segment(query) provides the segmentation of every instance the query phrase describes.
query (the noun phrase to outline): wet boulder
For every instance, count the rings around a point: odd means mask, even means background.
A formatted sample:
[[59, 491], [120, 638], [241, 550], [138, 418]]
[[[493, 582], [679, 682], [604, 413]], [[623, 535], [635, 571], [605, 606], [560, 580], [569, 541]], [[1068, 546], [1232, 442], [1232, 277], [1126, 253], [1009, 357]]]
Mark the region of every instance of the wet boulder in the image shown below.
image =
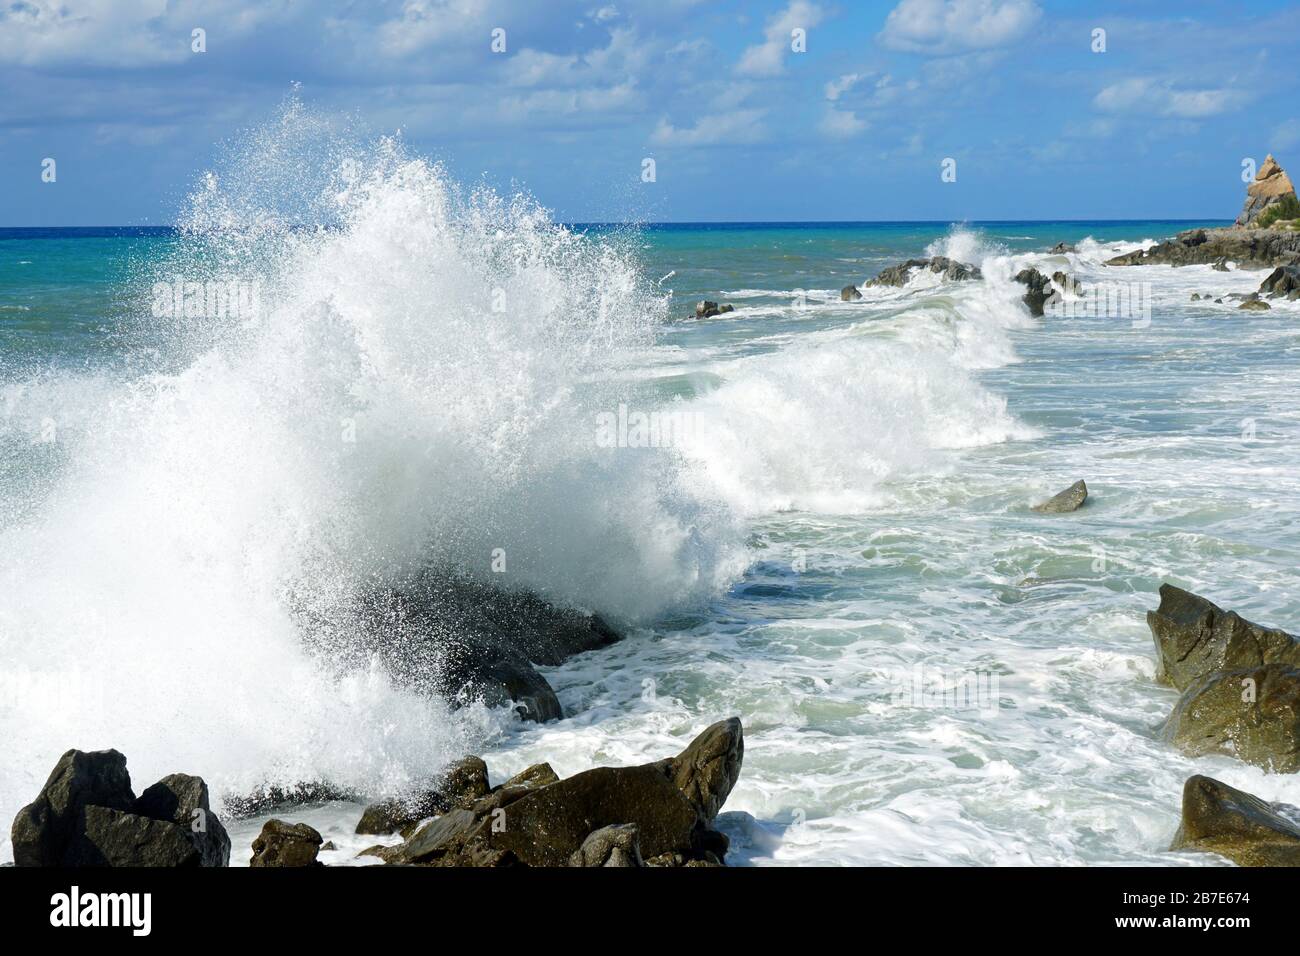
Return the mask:
[[1032, 316], [1044, 316], [1044, 304], [1052, 293], [1050, 279], [1034, 268], [1027, 268], [1020, 271], [1013, 277], [1013, 281], [1025, 285], [1028, 289], [1022, 297]]
[[254, 867], [307, 867], [324, 866], [316, 859], [324, 839], [320, 833], [306, 823], [291, 823], [277, 819], [270, 819], [252, 843], [253, 854], [249, 866]]
[[733, 717], [713, 724], [697, 736], [678, 756], [668, 761], [668, 771], [674, 783], [696, 809], [702, 823], [707, 825], [713, 822], [737, 781], [743, 764], [744, 748], [743, 731], [740, 719]]
[[18, 813], [11, 832], [15, 861], [18, 866], [115, 867], [121, 866], [152, 867], [225, 866], [229, 864], [230, 840], [220, 820], [211, 812], [207, 786], [201, 778], [183, 774], [172, 774], [147, 789], [137, 800], [132, 792], [125, 756], [114, 750], [90, 752], [70, 750], [61, 757], [36, 800]]
[[386, 834], [408, 830], [421, 821], [456, 807], [468, 808], [490, 791], [486, 764], [478, 756], [467, 756], [450, 765], [444, 773], [440, 784], [435, 788], [418, 791], [403, 798], [384, 801], [367, 806], [355, 830], [357, 834]]
[[853, 285], [848, 285], [843, 288], [840, 293], [840, 300], [845, 302], [852, 301], [857, 301], [863, 298], [862, 293]]
[[1176, 704], [1162, 731], [1164, 740], [1191, 756], [1225, 754], [1273, 772], [1292, 773], [1300, 769], [1300, 670], [1286, 663], [1270, 663], [1258, 667], [1221, 671], [1192, 684]]
[[1225, 611], [1205, 598], [1167, 583], [1160, 586], [1160, 607], [1147, 613], [1147, 621], [1155, 644], [1157, 656], [1157, 681], [1184, 690], [1192, 683], [1220, 671], [1255, 667], [1277, 661], [1300, 667], [1300, 639], [1280, 629], [1263, 627], [1246, 620], [1233, 611]]
[[20, 866], [60, 866], [82, 827], [85, 807], [95, 806], [129, 812], [135, 801], [124, 755], [115, 750], [84, 752], [72, 749], [62, 755], [35, 800], [20, 810], [12, 824], [11, 835], [15, 865]]
[[936, 256], [929, 258], [910, 259], [905, 262], [885, 268], [875, 277], [867, 282], [866, 286], [883, 286], [900, 287], [906, 285], [914, 269], [923, 269], [940, 275], [945, 279], [951, 281], [966, 281], [983, 278], [979, 267], [959, 262], [943, 256]]
[[1067, 488], [1042, 503], [1032, 506], [1032, 510], [1041, 513], [1066, 513], [1075, 511], [1083, 505], [1087, 499], [1088, 494], [1086, 484], [1083, 480], [1079, 480]]
[[1261, 295], [1267, 295], [1271, 297], [1283, 297], [1300, 290], [1300, 265], [1278, 266], [1268, 277], [1263, 280], [1258, 291]]
[[1280, 866], [1293, 867], [1300, 865], [1300, 808], [1270, 803], [1209, 777], [1194, 775], [1184, 785], [1181, 822], [1170, 849], [1214, 852], [1243, 866], [1260, 867]]
[[626, 868], [641, 867], [645, 865], [640, 853], [638, 828], [633, 824], [610, 825], [592, 832], [583, 842], [580, 848], [570, 857], [569, 867], [611, 867]]

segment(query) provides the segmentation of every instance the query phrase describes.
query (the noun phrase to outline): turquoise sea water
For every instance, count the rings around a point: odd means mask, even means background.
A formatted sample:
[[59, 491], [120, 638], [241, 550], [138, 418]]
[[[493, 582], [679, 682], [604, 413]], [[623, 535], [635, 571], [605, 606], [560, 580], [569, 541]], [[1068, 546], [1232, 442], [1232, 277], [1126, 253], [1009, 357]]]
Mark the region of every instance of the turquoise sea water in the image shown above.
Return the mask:
[[[1300, 783], [1219, 757], [1186, 759], [1157, 739], [1175, 693], [1157, 685], [1145, 614], [1162, 580], [1188, 587], [1259, 622], [1297, 629], [1300, 305], [1249, 314], [1190, 294], [1254, 291], [1259, 273], [1102, 265], [1116, 253], [1206, 222], [739, 224], [572, 228], [614, 258], [603, 264], [525, 236], [501, 311], [462, 280], [494, 240], [428, 233], [384, 214], [284, 254], [263, 288], [277, 310], [252, 341], [188, 337], [140, 312], [143, 290], [169, 270], [182, 241], [168, 231], [0, 232], [1, 515], [0, 645], [12, 702], [0, 719], [17, 752], [0, 785], [0, 817], [11, 816], [66, 746], [118, 746], [146, 777], [184, 768], [232, 789], [256, 779], [316, 775], [391, 792], [431, 760], [482, 751], [497, 778], [546, 759], [561, 773], [664, 756], [710, 721], [736, 713], [746, 722], [746, 764], [724, 819], [737, 863], [1207, 864], [1214, 858], [1167, 853], [1186, 776], [1204, 772], [1266, 798], [1300, 804]], [[547, 671], [570, 717], [545, 727], [512, 724], [503, 714], [446, 711], [392, 692], [376, 674], [315, 678], [277, 612], [288, 591], [340, 575], [339, 554], [400, 553], [417, 527], [461, 556], [505, 546], [528, 585], [619, 617], [631, 634], [623, 643]], [[1145, 283], [1151, 315], [1029, 317], [1009, 276], [1029, 264], [1099, 282]], [[666, 447], [589, 450], [592, 417], [619, 407], [684, 415], [692, 426]], [[982, 266], [984, 281], [946, 284], [923, 274], [903, 289], [865, 288], [862, 302], [840, 303], [838, 291], [906, 258], [941, 253]], [[1090, 502], [1074, 515], [1037, 515], [1028, 507], [1084, 477]], [[917, 693], [934, 682], [983, 681], [979, 706], [952, 706]], [[310, 813], [347, 854], [356, 807], [333, 804]], [[93, 704], [46, 703], [43, 680], [68, 678]], [[698, 298], [734, 304], [737, 311], [708, 320], [686, 319]], [[339, 422], [357, 424], [357, 445], [339, 444]]]

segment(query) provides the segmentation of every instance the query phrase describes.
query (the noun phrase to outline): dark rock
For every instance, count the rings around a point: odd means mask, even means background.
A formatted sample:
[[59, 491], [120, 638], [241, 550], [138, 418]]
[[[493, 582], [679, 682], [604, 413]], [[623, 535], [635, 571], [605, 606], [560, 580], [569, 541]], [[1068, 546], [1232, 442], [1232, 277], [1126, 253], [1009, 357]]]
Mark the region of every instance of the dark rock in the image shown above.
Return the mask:
[[1067, 488], [1046, 501], [1032, 507], [1033, 511], [1044, 513], [1062, 513], [1073, 512], [1083, 505], [1088, 495], [1086, 484], [1083, 480], [1079, 480]]
[[932, 272], [940, 274], [946, 279], [952, 281], [963, 281], [983, 278], [981, 271], [978, 267], [958, 262], [942, 256], [937, 256], [926, 259], [913, 259], [884, 269], [877, 276], [866, 283], [867, 286], [887, 286], [900, 287], [906, 284], [913, 269], [927, 269]]
[[1238, 306], [1239, 310], [1262, 311], [1266, 311], [1271, 310], [1271, 306], [1265, 301], [1254, 299], [1247, 299]]
[[221, 867], [229, 865], [231, 841], [223, 825], [210, 808], [208, 787], [200, 777], [184, 774], [171, 774], [146, 789], [134, 803], [133, 813], [160, 821], [170, 822], [185, 830], [199, 857], [198, 865], [208, 867]]
[[437, 788], [417, 792], [403, 799], [389, 800], [367, 806], [354, 832], [359, 834], [378, 835], [404, 831], [423, 820], [457, 807], [467, 809], [490, 792], [487, 767], [480, 757], [467, 756], [450, 765], [444, 772], [442, 781]]
[[569, 867], [617, 867], [628, 868], [645, 866], [640, 853], [638, 830], [634, 823], [607, 826], [592, 832], [583, 842], [581, 846], [569, 859]]
[[456, 705], [479, 699], [491, 706], [514, 704], [524, 719], [543, 721], [564, 716], [557, 696], [534, 665], [556, 666], [572, 655], [612, 644], [620, 636], [596, 615], [557, 607], [530, 593], [509, 591], [460, 578], [448, 572], [428, 572], [402, 590], [375, 594], [355, 619], [330, 622], [331, 627], [317, 626], [319, 650], [336, 663], [360, 666], [377, 655], [397, 684], [438, 694]]
[[70, 847], [61, 865], [76, 867], [176, 867], [225, 866], [229, 861], [229, 839], [224, 844], [224, 856], [216, 858], [214, 849], [209, 862], [204, 862], [203, 851], [192, 837], [189, 829], [172, 823], [118, 810], [90, 805], [85, 808], [82, 828]]
[[1063, 242], [1059, 242], [1049, 250], [1050, 253], [1055, 254], [1063, 254], [1076, 251], [1075, 245]]
[[1279, 266], [1260, 284], [1259, 293], [1275, 297], [1286, 295], [1300, 291], [1300, 266], [1294, 265], [1290, 266]]
[[68, 751], [59, 759], [37, 798], [20, 811], [13, 822], [11, 833], [15, 865], [20, 866], [59, 866], [81, 829], [84, 808], [94, 806], [130, 812], [135, 800], [126, 766], [126, 757], [115, 750], [84, 752], [74, 749]]
[[1189, 686], [1175, 707], [1163, 729], [1164, 739], [1191, 756], [1219, 753], [1234, 756], [1243, 761], [1276, 772], [1290, 773], [1300, 770], [1300, 670], [1286, 663], [1270, 663], [1257, 667], [1217, 672]]
[[[558, 781], [548, 764], [532, 766], [473, 803], [470, 809], [457, 808], [423, 825], [400, 847], [372, 847], [362, 852], [390, 863], [443, 866], [564, 866], [574, 860], [632, 858], [626, 827], [635, 828], [637, 855], [660, 858], [660, 865], [686, 865], [693, 861], [719, 864], [727, 851], [727, 837], [707, 827], [736, 781], [743, 757], [743, 732], [739, 721], [735, 718], [710, 726], [677, 756], [642, 766], [595, 769]], [[619, 829], [594, 839], [605, 828]]]
[[696, 809], [702, 822], [707, 825], [712, 823], [737, 781], [743, 763], [744, 745], [741, 721], [734, 717], [713, 724], [695, 738], [682, 753], [669, 761], [669, 774], [674, 783]]
[[1199, 850], [1217, 853], [1243, 866], [1259, 867], [1276, 866], [1300, 867], [1300, 808], [1267, 802], [1209, 777], [1194, 775], [1186, 781], [1183, 792], [1182, 819], [1170, 850]]
[[290, 823], [277, 819], [268, 820], [252, 845], [253, 855], [250, 862], [250, 867], [304, 867], [323, 866], [316, 858], [324, 839], [320, 833], [306, 823]]
[[1157, 655], [1157, 681], [1184, 690], [1194, 682], [1220, 671], [1257, 667], [1266, 663], [1278, 662], [1300, 667], [1300, 640], [1283, 630], [1263, 627], [1244, 619], [1232, 611], [1225, 611], [1205, 598], [1166, 583], [1160, 586], [1160, 607], [1147, 613], [1146, 619], [1155, 643]]
[[1193, 301], [1198, 301], [1203, 297], [1198, 293], [1192, 293], [1190, 300]]
[[1013, 277], [1014, 281], [1026, 285], [1028, 291], [1022, 296], [1022, 300], [1027, 306], [1032, 316], [1042, 316], [1044, 312], [1044, 304], [1051, 292], [1049, 279], [1036, 269], [1028, 268], [1022, 270]]
[[724, 304], [718, 307], [718, 314], [724, 314], [734, 312], [734, 305], [730, 304]]
[[1202, 229], [1185, 231], [1146, 250], [1138, 250], [1112, 258], [1105, 264], [1114, 266], [1161, 264], [1177, 266], [1215, 263], [1223, 259], [1237, 262], [1239, 268], [1261, 268], [1300, 263], [1300, 233], [1269, 229], [1229, 228], [1208, 230]]
[[1220, 258], [1214, 262], [1211, 267], [1213, 271], [1227, 272], [1229, 271], [1226, 258]]
[[564, 866], [591, 832], [613, 824], [628, 823], [637, 825], [642, 853], [651, 856], [674, 851], [689, 853], [698, 819], [696, 810], [657, 764], [622, 768], [596, 768], [531, 792], [500, 811], [500, 829], [493, 828], [491, 816], [481, 823], [476, 838], [492, 850], [508, 851], [528, 866]]
[[336, 787], [323, 782], [300, 782], [290, 786], [263, 784], [247, 794], [224, 796], [222, 802], [224, 810], [228, 816], [239, 819], [260, 815], [298, 806], [340, 801], [360, 802], [362, 798], [357, 792]]
[[848, 285], [841, 290], [840, 295], [841, 301], [857, 301], [863, 298], [861, 292], [853, 285]]
[[697, 303], [694, 312], [697, 318], [709, 317], [718, 313], [718, 303], [713, 301], [704, 300]]

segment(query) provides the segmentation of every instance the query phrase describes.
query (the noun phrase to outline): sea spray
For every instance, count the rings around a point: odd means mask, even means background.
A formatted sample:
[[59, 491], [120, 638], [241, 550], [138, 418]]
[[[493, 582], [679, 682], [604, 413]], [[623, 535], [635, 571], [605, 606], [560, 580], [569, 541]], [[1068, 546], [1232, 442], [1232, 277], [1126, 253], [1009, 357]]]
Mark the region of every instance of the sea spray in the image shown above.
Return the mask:
[[[277, 121], [245, 138], [196, 188], [172, 249], [138, 269], [136, 322], [156, 340], [116, 381], [82, 380], [76, 372], [31, 369], [8, 395], [16, 420], [57, 396], [59, 470], [35, 505], [19, 505], [29, 486], [19, 481], [0, 490], [9, 522], [0, 533], [0, 662], [16, 695], [0, 704], [0, 734], [9, 744], [0, 776], [0, 818], [7, 819], [35, 793], [55, 758], [69, 747], [120, 749], [139, 780], [179, 771], [203, 774], [219, 796], [258, 784], [318, 779], [369, 792], [398, 790], [495, 733], [504, 717], [472, 708], [453, 713], [439, 700], [394, 688], [379, 667], [327, 670], [303, 650], [302, 621], [336, 613], [369, 589], [444, 563], [504, 587], [525, 588], [632, 623], [707, 597], [740, 566], [739, 532], [727, 509], [688, 485], [678, 455], [658, 448], [601, 450], [591, 433], [594, 414], [618, 404], [623, 354], [652, 345], [665, 306], [623, 248], [557, 227], [531, 200], [456, 187], [442, 168], [413, 156], [394, 139], [367, 146], [340, 140], [293, 101]], [[152, 310], [156, 284], [240, 282], [259, 290], [256, 322], [232, 310]], [[71, 674], [96, 685], [74, 708], [20, 690]], [[492, 556], [504, 549], [509, 573], [493, 577]], [[13, 443], [20, 455], [43, 454], [41, 445]]]

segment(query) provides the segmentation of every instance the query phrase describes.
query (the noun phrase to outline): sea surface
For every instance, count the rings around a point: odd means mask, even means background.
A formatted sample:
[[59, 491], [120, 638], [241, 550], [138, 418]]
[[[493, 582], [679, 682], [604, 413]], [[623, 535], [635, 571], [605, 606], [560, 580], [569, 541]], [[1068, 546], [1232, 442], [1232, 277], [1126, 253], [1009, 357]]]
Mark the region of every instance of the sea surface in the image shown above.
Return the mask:
[[[464, 752], [483, 754], [496, 782], [541, 759], [563, 774], [669, 756], [712, 721], [738, 714], [747, 733], [743, 772], [721, 819], [737, 865], [1217, 864], [1215, 856], [1169, 853], [1185, 778], [1204, 772], [1265, 798], [1300, 804], [1300, 782], [1219, 757], [1187, 759], [1158, 739], [1176, 693], [1154, 683], [1153, 645], [1143, 617], [1167, 580], [1263, 623], [1300, 630], [1300, 302], [1253, 313], [1190, 295], [1254, 291], [1260, 272], [1102, 266], [1104, 259], [1206, 221], [555, 225], [527, 201], [462, 194], [437, 167], [383, 154], [333, 187], [327, 227], [278, 222], [262, 194], [201, 189], [176, 230], [0, 230], [0, 820], [0, 860], [12, 859], [6, 826], [67, 748], [122, 750], [138, 790], [169, 771], [204, 775], [218, 799], [261, 784], [323, 779], [374, 797], [401, 793]], [[365, 587], [432, 562], [608, 615], [628, 637], [545, 671], [570, 716], [542, 727], [478, 705], [457, 709], [392, 685], [378, 667], [347, 670], [311, 651], [311, 622], [345, 607]], [[1010, 276], [1026, 265], [1128, 287], [1148, 311], [1030, 317]], [[167, 315], [175, 280], [246, 283], [256, 314]], [[864, 287], [883, 266], [938, 252], [982, 267], [983, 280], [950, 283], [923, 272], [902, 288]], [[352, 835], [360, 803], [335, 802], [292, 810], [340, 847], [321, 859], [342, 864], [375, 838]], [[1029, 508], [1082, 477], [1091, 495], [1080, 512], [1050, 516]], [[230, 820], [238, 865], [261, 824]], [[715, 319], [690, 318], [702, 298], [736, 306]], [[847, 284], [862, 287], [862, 301], [839, 301]]]

